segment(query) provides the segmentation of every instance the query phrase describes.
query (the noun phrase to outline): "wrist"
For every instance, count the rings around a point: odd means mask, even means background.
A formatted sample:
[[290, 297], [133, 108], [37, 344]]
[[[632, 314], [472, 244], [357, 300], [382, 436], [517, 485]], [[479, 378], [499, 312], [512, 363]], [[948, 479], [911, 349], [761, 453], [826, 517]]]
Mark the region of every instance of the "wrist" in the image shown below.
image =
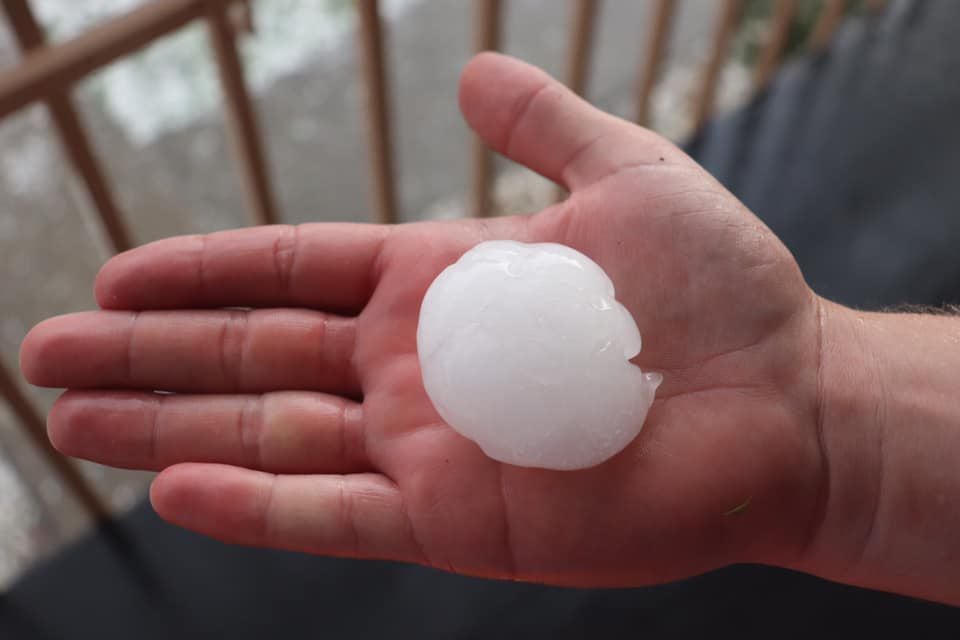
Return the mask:
[[809, 541], [800, 560], [803, 569], [822, 575], [846, 581], [843, 575], [856, 563], [873, 523], [881, 460], [877, 434], [883, 432], [878, 423], [884, 413], [876, 391], [881, 385], [875, 352], [870, 346], [870, 315], [820, 299], [820, 336], [817, 391], [816, 433], [823, 461], [823, 475], [817, 509]]
[[859, 312], [821, 299], [821, 333], [818, 404], [818, 435], [825, 467], [822, 493], [812, 535], [797, 568], [844, 582], [958, 603], [960, 598], [956, 585], [960, 582], [960, 511], [949, 504], [960, 504], [960, 395], [956, 374], [960, 369], [960, 318], [927, 315]]

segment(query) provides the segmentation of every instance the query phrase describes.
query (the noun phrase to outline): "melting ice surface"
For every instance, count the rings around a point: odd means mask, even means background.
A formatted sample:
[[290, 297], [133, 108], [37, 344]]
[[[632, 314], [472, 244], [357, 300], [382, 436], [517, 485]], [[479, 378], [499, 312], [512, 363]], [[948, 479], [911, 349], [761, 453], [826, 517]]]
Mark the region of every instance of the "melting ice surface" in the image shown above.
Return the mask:
[[520, 466], [567, 470], [595, 466], [619, 452], [638, 435], [661, 380], [660, 373], [644, 373], [628, 361], [641, 351], [641, 335], [629, 311], [614, 299], [614, 286], [604, 271], [588, 257], [562, 244], [528, 244], [510, 241], [488, 241], [475, 246], [433, 280], [422, 302], [417, 336], [418, 352], [426, 392], [443, 419], [458, 432], [477, 443], [490, 458]]

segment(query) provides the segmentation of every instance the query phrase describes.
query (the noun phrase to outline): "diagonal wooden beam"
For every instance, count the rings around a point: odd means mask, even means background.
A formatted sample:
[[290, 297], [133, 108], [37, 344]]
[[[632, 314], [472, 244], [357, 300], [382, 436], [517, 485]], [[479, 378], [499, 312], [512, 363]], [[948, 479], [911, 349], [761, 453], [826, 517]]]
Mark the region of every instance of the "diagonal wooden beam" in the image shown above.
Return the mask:
[[225, 5], [234, 0], [162, 0], [147, 3], [137, 9], [92, 28], [72, 40], [53, 46], [46, 46], [33, 51], [17, 66], [0, 74], [0, 118], [39, 100], [52, 93], [64, 90], [92, 72], [120, 57], [142, 48], [157, 38], [166, 34], [203, 15], [208, 6]]
[[[56, 90], [48, 93], [44, 101], [68, 159], [85, 186], [90, 199], [99, 215], [103, 229], [114, 252], [126, 251], [133, 244], [119, 208], [116, 203], [103, 170], [85, 130], [81, 119], [66, 90]], [[3, 0], [3, 8], [22, 52], [26, 55], [45, 47], [45, 35], [26, 0]]]

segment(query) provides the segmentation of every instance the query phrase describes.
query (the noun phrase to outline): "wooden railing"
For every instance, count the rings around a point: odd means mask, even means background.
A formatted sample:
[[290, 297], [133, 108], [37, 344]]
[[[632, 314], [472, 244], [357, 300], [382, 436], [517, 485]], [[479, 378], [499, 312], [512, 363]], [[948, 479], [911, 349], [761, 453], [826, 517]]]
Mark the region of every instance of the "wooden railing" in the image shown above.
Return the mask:
[[[46, 105], [66, 155], [88, 193], [112, 250], [122, 251], [132, 247], [132, 239], [93, 144], [71, 99], [72, 88], [82, 79], [106, 65], [194, 21], [203, 19], [208, 25], [212, 52], [217, 64], [234, 156], [253, 223], [268, 224], [283, 220], [274, 199], [259, 130], [236, 45], [238, 34], [251, 28], [249, 0], [155, 0], [61, 44], [49, 46], [27, 0], [2, 0], [4, 10], [24, 57], [17, 66], [0, 74], [0, 118], [39, 101]], [[373, 205], [378, 221], [391, 224], [398, 219], [393, 155], [389, 77], [385, 70], [385, 35], [378, 0], [356, 0], [363, 79], [367, 98], [367, 124]], [[96, 518], [107, 517], [108, 508], [76, 468], [49, 445], [41, 417], [29, 402], [17, 379], [0, 365], [0, 395], [7, 401], [32, 441], [43, 452], [86, 510]], [[664, 61], [678, 0], [653, 0], [647, 31], [647, 44], [637, 69], [636, 120], [649, 126], [651, 97]], [[745, 0], [722, 0], [692, 113], [695, 128], [702, 127], [712, 113], [719, 74], [728, 55]], [[565, 81], [576, 93], [585, 93], [597, 20], [601, 6], [600, 0], [572, 0]], [[761, 90], [769, 81], [781, 59], [796, 6], [796, 0], [773, 0], [772, 25], [754, 71], [754, 87]], [[491, 214], [492, 155], [477, 139], [472, 146], [471, 213], [477, 217]], [[504, 0], [475, 0], [475, 50], [490, 50], [499, 48]], [[845, 11], [846, 0], [826, 0], [807, 46], [813, 50], [824, 49]], [[871, 0], [867, 8], [877, 12], [884, 3]], [[239, 3], [241, 20], [232, 13]]]
[[[489, 215], [491, 211], [491, 182], [493, 170], [493, 155], [479, 137], [475, 136], [473, 143], [471, 195], [472, 199], [471, 213], [475, 218]], [[501, 0], [476, 0], [475, 41], [475, 52], [500, 49], [502, 4]]]

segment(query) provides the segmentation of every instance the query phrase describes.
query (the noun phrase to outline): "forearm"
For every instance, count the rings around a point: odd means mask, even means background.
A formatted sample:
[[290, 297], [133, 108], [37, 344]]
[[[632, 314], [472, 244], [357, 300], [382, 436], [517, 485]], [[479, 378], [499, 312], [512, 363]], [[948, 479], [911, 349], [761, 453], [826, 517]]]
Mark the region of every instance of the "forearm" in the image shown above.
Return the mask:
[[814, 534], [799, 567], [836, 580], [960, 605], [960, 318], [954, 316], [857, 312], [825, 301], [822, 306], [822, 334], [819, 433], [827, 470]]

